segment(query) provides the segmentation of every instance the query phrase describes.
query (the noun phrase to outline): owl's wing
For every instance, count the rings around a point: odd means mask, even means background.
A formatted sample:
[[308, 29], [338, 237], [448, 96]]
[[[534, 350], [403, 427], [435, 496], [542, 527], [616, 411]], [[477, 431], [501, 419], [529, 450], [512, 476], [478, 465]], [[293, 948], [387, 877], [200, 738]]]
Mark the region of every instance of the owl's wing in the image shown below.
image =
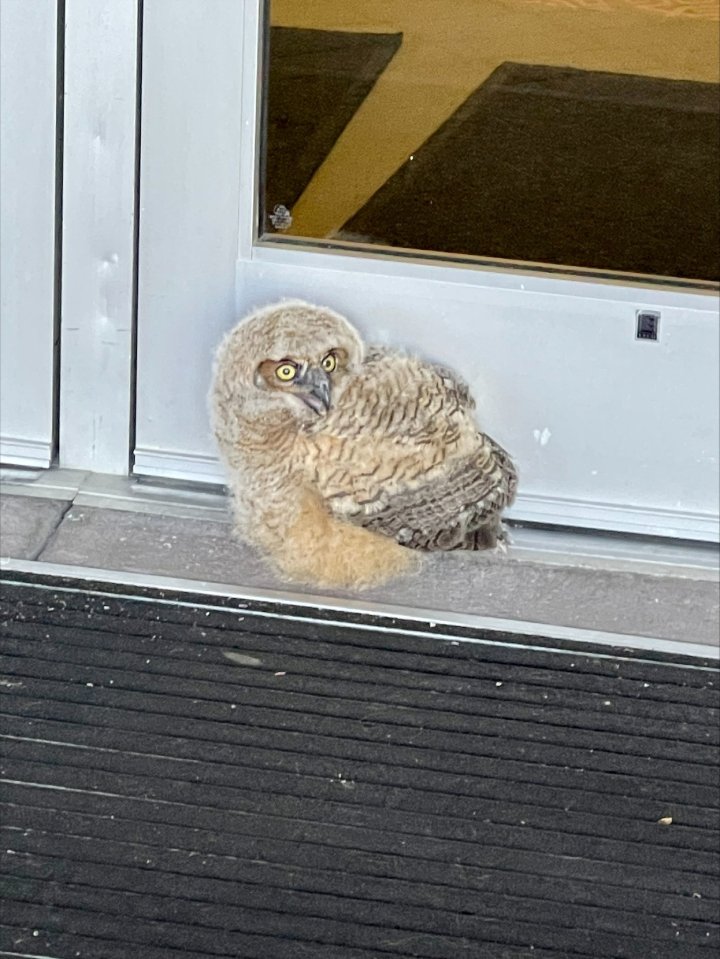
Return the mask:
[[474, 405], [467, 386], [452, 372], [383, 350], [370, 350], [363, 370], [328, 417], [317, 424], [306, 438], [304, 454], [311, 480], [336, 516], [383, 533], [402, 543], [420, 548], [452, 549], [481, 526], [497, 520], [498, 512], [513, 499], [516, 480], [510, 457], [494, 441], [478, 432], [472, 413]]
[[432, 550], [447, 550], [459, 548], [481, 548], [487, 545], [494, 545], [500, 511], [513, 502], [517, 485], [517, 474], [509, 455], [489, 437], [482, 436], [478, 451], [448, 466], [446, 473], [428, 475], [426, 482], [393, 494], [380, 512], [362, 515], [361, 524], [382, 533], [409, 547]]
[[438, 364], [433, 364], [432, 368], [441, 379], [448, 393], [454, 393], [458, 401], [466, 410], [471, 411], [475, 409], [475, 402], [472, 396], [468, 385], [457, 373], [445, 367]]

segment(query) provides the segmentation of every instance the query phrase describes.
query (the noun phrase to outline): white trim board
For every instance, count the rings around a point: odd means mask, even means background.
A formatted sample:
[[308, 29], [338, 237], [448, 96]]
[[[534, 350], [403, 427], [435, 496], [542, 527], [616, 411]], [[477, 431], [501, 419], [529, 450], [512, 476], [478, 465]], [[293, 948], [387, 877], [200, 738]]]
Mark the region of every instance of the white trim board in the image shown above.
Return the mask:
[[0, 453], [1, 462], [34, 467], [48, 467], [52, 453], [54, 426], [55, 302], [56, 135], [58, 114], [56, 93], [58, 10], [57, 0], [0, 0], [0, 415], [2, 426]]
[[62, 467], [126, 474], [130, 459], [135, 243], [138, 0], [66, 0], [64, 94], [61, 345], [59, 458]]
[[718, 539], [718, 518], [712, 514], [652, 507], [635, 507], [618, 504], [526, 493], [518, 495], [517, 501], [506, 515], [515, 521], [603, 530], [664, 537], [674, 537], [715, 543]]
[[358, 273], [420, 283], [449, 283], [458, 288], [467, 287], [466, 296], [472, 297], [472, 289], [483, 288], [504, 296], [511, 293], [518, 294], [517, 303], [522, 304], [521, 294], [530, 293], [534, 296], [564, 299], [570, 296], [604, 302], [620, 302], [633, 306], [640, 298], [660, 309], [700, 309], [717, 310], [717, 289], [715, 284], [683, 285], [631, 278], [620, 274], [617, 278], [601, 277], [590, 272], [586, 275], [563, 274], [560, 267], [547, 272], [513, 263], [504, 267], [501, 263], [471, 262], [446, 254], [423, 254], [379, 246], [349, 243], [327, 246], [315, 239], [286, 238], [279, 234], [275, 239], [264, 238], [257, 241], [238, 261], [238, 269], [242, 270], [251, 262], [269, 268], [291, 264], [309, 270], [320, 269], [347, 274]]
[[44, 469], [49, 467], [52, 460], [52, 443], [48, 440], [36, 440], [2, 435], [0, 439], [0, 462], [17, 466]]
[[[548, 624], [381, 604], [316, 595], [309, 597], [305, 594], [255, 588], [251, 590], [233, 585], [144, 574], [120, 572], [1, 557], [0, 566], [7, 582], [12, 580], [8, 573], [17, 572], [78, 579], [78, 587], [82, 590], [82, 583], [91, 581], [116, 585], [139, 586], [184, 592], [208, 597], [208, 608], [218, 608], [209, 604], [212, 598], [229, 597], [237, 601], [239, 608], [245, 602], [264, 602], [307, 609], [312, 620], [312, 611], [334, 610], [340, 613], [366, 614], [378, 618], [398, 619], [417, 624], [417, 629], [408, 629], [390, 623], [385, 626], [352, 623], [354, 627], [380, 631], [401, 631], [413, 635], [429, 636], [427, 629], [445, 625], [518, 634], [533, 638], [542, 638], [683, 655], [700, 658], [720, 658], [720, 649], [716, 646], [661, 639], [654, 637], [607, 632]], [[498, 645], [498, 640], [466, 638], [434, 632], [432, 636], [442, 641]], [[290, 615], [251, 611], [246, 614], [278, 618], [298, 618]], [[556, 651], [568, 655], [598, 655], [577, 649]], [[517, 643], [507, 644], [513, 647], [548, 650], [529, 642], [526, 646]], [[335, 623], [322, 617], [321, 623]], [[164, 600], [176, 606], [177, 600]], [[151, 597], [150, 602], [164, 602]]]
[[217, 457], [174, 450], [166, 450], [139, 446], [135, 448], [133, 473], [137, 475], [181, 481], [188, 481], [204, 483], [211, 485], [225, 485], [226, 479], [221, 465]]

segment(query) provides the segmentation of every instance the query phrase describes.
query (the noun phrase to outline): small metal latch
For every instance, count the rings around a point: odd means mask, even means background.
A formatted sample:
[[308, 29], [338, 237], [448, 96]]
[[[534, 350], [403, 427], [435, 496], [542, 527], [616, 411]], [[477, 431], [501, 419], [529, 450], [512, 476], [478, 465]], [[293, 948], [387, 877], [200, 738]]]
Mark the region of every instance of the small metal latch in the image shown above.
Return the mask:
[[292, 216], [287, 207], [281, 204], [274, 205], [273, 212], [268, 216], [272, 225], [276, 230], [281, 231], [289, 229], [292, 224]]
[[641, 310], [636, 311], [636, 339], [657, 341], [659, 328], [660, 313], [655, 311]]

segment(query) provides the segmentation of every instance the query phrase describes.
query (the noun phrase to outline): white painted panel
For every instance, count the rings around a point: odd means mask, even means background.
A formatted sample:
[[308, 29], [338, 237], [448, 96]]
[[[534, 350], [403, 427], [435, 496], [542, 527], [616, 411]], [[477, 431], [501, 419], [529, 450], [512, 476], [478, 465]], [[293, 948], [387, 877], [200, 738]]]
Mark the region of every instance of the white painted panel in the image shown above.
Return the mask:
[[[303, 266], [291, 266], [291, 255], [275, 254], [276, 263], [258, 260], [240, 267], [240, 310], [287, 295], [322, 301], [347, 314], [370, 341], [395, 344], [454, 367], [467, 379], [477, 399], [479, 422], [513, 454], [520, 469], [520, 494], [513, 514], [519, 519], [665, 535], [718, 539], [718, 310], [715, 298], [626, 289], [614, 300], [612, 287], [575, 283], [571, 294], [560, 280], [534, 280], [530, 285], [515, 278], [506, 288], [484, 284], [481, 273], [465, 284], [457, 274], [454, 282], [393, 275], [393, 264], [370, 275], [345, 269], [341, 258], [307, 255]], [[638, 307], [661, 310], [659, 342], [637, 341], [634, 334]]]
[[238, 212], [240, 181], [243, 4], [229, 0], [173, 0], [153, 0], [144, 4], [138, 319], [138, 385], [136, 435], [138, 447], [147, 450], [180, 450], [187, 457], [188, 471], [195, 479], [194, 455], [208, 451], [208, 431], [205, 398], [209, 382], [211, 359], [219, 331], [231, 323], [235, 314], [235, 274], [238, 246]]
[[1, 0], [0, 11], [0, 455], [3, 462], [26, 466], [47, 467], [52, 456], [53, 416], [56, 101], [57, 0]]
[[60, 464], [65, 467], [126, 474], [130, 455], [135, 183], [136, 149], [138, 0], [66, 0], [64, 164], [60, 438]]
[[[196, 2], [182, 0], [183, 17], [169, 17], [170, 0], [146, 7], [146, 32], [143, 97], [143, 199], [138, 428], [135, 467], [138, 473], [209, 482], [223, 482], [208, 424], [205, 401], [214, 347], [239, 313], [282, 296], [299, 296], [343, 310], [370, 340], [392, 343], [456, 367], [477, 395], [480, 423], [515, 455], [521, 474], [520, 497], [513, 513], [517, 519], [711, 540], [718, 539], [718, 307], [714, 296], [682, 291], [415, 262], [405, 258], [321, 253], [288, 246], [254, 247], [247, 241], [254, 221], [254, 152], [257, 100], [257, 0], [245, 0], [244, 37], [233, 19], [241, 5], [217, 3], [220, 19], [203, 23]], [[661, 310], [661, 335], [658, 343], [635, 340], [635, 312], [640, 308]], [[228, 299], [228, 259], [240, 247], [236, 309]], [[239, 232], [229, 224], [237, 203], [238, 170], [241, 184]], [[244, 77], [241, 113], [236, 96], [239, 67]]]
[[[302, 265], [293, 265], [294, 252], [258, 250], [255, 259], [239, 265], [238, 313], [291, 294], [326, 303], [347, 314], [370, 341], [398, 344], [420, 355], [452, 365], [468, 380], [477, 398], [480, 423], [514, 454], [522, 477], [514, 518], [545, 523], [712, 540], [718, 535], [718, 312], [710, 297], [624, 289], [614, 300], [612, 287], [575, 283], [574, 295], [562, 294], [562, 280], [529, 280], [532, 290], [500, 287], [482, 284], [482, 275], [470, 274], [440, 281], [395, 275], [395, 263], [365, 262], [367, 272], [348, 268], [344, 258], [301, 253]], [[137, 470], [148, 474], [218, 483], [223, 481], [207, 426], [204, 446], [184, 454], [174, 418], [164, 420], [168, 446], [138, 450]], [[635, 340], [635, 310], [641, 307], [661, 310], [661, 335], [658, 343]], [[193, 402], [202, 409], [202, 396]]]

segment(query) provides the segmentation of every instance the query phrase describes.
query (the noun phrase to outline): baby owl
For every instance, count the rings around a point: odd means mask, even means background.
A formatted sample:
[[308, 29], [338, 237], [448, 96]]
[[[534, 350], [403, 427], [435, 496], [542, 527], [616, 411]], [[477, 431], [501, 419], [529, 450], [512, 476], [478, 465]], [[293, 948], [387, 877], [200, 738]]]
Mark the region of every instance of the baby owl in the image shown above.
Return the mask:
[[499, 513], [513, 501], [518, 478], [509, 454], [476, 426], [469, 388], [451, 371], [386, 348], [366, 348], [351, 323], [333, 310], [290, 299], [251, 313], [226, 336], [218, 351], [210, 398], [214, 432], [226, 467], [238, 529], [244, 538], [267, 552], [281, 572], [293, 579], [331, 587], [364, 587], [415, 567], [418, 550], [484, 549], [493, 547], [502, 536]]

